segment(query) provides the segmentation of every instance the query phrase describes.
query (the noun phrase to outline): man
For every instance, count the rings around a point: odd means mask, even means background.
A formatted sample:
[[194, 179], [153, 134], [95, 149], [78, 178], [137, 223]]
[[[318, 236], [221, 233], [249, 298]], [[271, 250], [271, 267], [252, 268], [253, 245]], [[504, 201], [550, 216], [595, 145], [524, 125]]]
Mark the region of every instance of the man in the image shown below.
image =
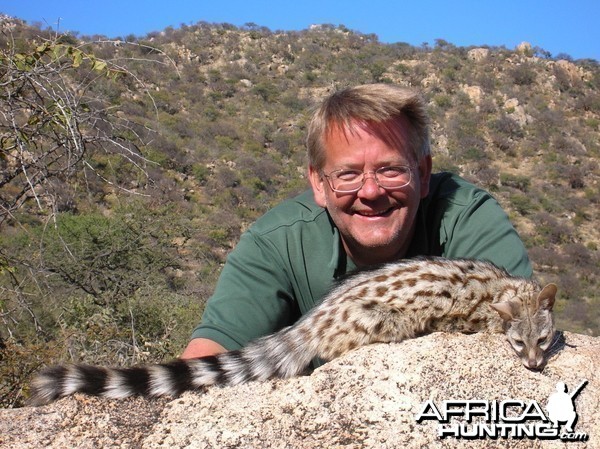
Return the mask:
[[432, 174], [427, 117], [423, 101], [414, 90], [390, 85], [364, 85], [337, 92], [326, 99], [313, 117], [308, 132], [309, 178], [312, 190], [279, 205], [260, 218], [241, 238], [239, 243], [229, 256], [213, 295], [207, 304], [202, 322], [195, 330], [182, 358], [202, 357], [240, 348], [252, 340], [291, 324], [310, 309], [327, 291], [335, 279], [357, 268], [420, 255], [436, 255], [452, 258], [475, 258], [489, 260], [517, 275], [531, 276], [531, 269], [524, 246], [500, 206], [488, 193], [449, 173]]

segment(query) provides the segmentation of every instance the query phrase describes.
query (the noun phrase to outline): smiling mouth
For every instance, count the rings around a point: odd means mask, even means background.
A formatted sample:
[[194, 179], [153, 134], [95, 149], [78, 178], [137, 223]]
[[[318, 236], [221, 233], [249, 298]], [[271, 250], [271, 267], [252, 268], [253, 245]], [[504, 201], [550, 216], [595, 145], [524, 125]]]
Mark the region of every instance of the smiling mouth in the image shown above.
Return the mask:
[[357, 210], [353, 212], [356, 214], [365, 217], [369, 218], [372, 217], [385, 217], [389, 216], [392, 212], [392, 211], [396, 209], [395, 207], [390, 207], [390, 208], [383, 210], [379, 211]]

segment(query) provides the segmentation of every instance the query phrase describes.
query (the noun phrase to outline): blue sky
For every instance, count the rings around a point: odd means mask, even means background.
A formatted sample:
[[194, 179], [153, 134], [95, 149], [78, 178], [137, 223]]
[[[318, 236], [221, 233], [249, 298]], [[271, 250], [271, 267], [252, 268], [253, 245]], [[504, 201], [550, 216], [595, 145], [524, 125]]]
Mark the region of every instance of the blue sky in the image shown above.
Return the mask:
[[23, 19], [31, 23], [36, 21], [55, 28], [58, 22], [60, 31], [77, 31], [85, 35], [101, 34], [111, 38], [131, 34], [142, 36], [151, 31], [160, 31], [168, 26], [178, 27], [182, 24], [191, 24], [201, 21], [221, 23], [225, 22], [240, 26], [250, 22], [276, 30], [300, 30], [319, 23], [342, 24], [361, 33], [375, 33], [382, 42], [406, 42], [415, 46], [426, 42], [433, 45], [438, 37], [458, 46], [485, 45], [505, 46], [512, 49], [524, 40], [553, 54], [565, 53], [576, 59], [589, 57], [600, 61], [600, 0], [469, 0], [465, 1], [437, 0], [337, 0], [268, 1], [264, 0], [191, 0], [187, 1], [127, 0], [70, 0], [0, 0], [0, 12]]

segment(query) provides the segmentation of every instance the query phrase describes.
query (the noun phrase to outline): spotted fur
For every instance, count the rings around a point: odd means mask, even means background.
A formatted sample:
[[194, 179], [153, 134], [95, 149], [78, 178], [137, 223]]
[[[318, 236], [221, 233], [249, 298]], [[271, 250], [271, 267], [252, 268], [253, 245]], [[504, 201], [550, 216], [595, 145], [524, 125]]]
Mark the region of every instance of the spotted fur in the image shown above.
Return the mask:
[[77, 392], [113, 398], [122, 398], [133, 395], [153, 397], [168, 395], [175, 396], [186, 390], [193, 390], [216, 384], [233, 385], [255, 380], [262, 381], [275, 377], [288, 378], [303, 373], [314, 357], [331, 360], [355, 348], [377, 342], [397, 342], [435, 331], [460, 332], [503, 332], [525, 366], [532, 369], [541, 369], [545, 362], [545, 352], [551, 344], [554, 334], [552, 312], [556, 291], [554, 283], [542, 288], [534, 281], [514, 276], [488, 262], [472, 260], [451, 260], [440, 258], [418, 258], [391, 263], [352, 275], [337, 283], [318, 305], [295, 324], [276, 333], [253, 341], [241, 350], [190, 360], [175, 360], [169, 363], [128, 368], [109, 368], [79, 365], [58, 366], [44, 370], [33, 381], [31, 403], [40, 405]]

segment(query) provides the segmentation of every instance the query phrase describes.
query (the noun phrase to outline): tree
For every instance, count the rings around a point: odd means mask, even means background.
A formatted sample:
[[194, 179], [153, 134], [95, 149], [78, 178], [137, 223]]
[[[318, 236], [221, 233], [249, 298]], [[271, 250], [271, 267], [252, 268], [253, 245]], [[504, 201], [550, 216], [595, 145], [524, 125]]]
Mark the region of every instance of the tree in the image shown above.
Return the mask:
[[[112, 311], [124, 307], [117, 301], [131, 298], [150, 276], [132, 278], [131, 273], [155, 273], [173, 265], [164, 250], [166, 237], [143, 224], [138, 226], [130, 221], [64, 213], [76, 209], [75, 192], [81, 187], [98, 191], [109, 184], [111, 190], [129, 188], [132, 173], [139, 179], [148, 179], [148, 162], [143, 153], [145, 135], [151, 130], [118, 112], [121, 95], [132, 87], [146, 92], [145, 83], [130, 70], [112, 61], [94, 56], [92, 43], [81, 43], [71, 36], [48, 34], [29, 38], [0, 35], [0, 183], [0, 355], [4, 363], [0, 373], [0, 404], [17, 404], [21, 399], [24, 380], [53, 350], [54, 345], [43, 344], [60, 335], [61, 327], [57, 323], [67, 315], [65, 301], [79, 307], [89, 298], [93, 306], [106, 311], [106, 298], [112, 299]], [[131, 307], [120, 313], [134, 320]], [[97, 44], [116, 46], [115, 41]], [[98, 268], [107, 274], [99, 278]], [[116, 166], [120, 168], [119, 174], [111, 168]]]
[[110, 111], [115, 106], [99, 95], [90, 95], [90, 89], [102, 79], [110, 81], [129, 72], [113, 63], [100, 59], [78, 47], [57, 37], [53, 40], [48, 40], [28, 51], [17, 52], [14, 45], [0, 51], [0, 172], [0, 225], [26, 203], [34, 201], [40, 211], [55, 211], [61, 194], [60, 184], [82, 170], [105, 179], [92, 160], [92, 155], [100, 153], [118, 156], [143, 172], [146, 161], [140, 150], [141, 142], [135, 125]]

